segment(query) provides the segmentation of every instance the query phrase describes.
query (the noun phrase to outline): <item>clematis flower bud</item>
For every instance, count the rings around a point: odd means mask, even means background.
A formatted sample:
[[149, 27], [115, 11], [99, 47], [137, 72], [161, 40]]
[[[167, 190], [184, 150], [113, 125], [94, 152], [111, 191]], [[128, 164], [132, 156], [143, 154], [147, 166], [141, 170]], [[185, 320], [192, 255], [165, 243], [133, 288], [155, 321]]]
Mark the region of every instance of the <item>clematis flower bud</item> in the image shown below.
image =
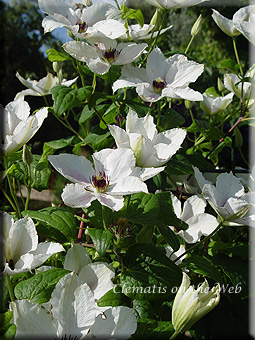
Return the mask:
[[220, 298], [220, 288], [219, 283], [210, 290], [208, 284], [207, 279], [197, 290], [192, 286], [190, 286], [190, 280], [187, 274], [183, 272], [183, 277], [181, 285], [175, 297], [172, 310], [172, 322], [175, 332], [170, 339], [173, 339], [179, 333], [185, 332], [191, 328], [191, 326], [206, 314], [210, 312], [219, 302]]
[[223, 83], [220, 78], [218, 78], [217, 83], [218, 90], [221, 92], [225, 89], [225, 87]]
[[29, 166], [30, 166], [30, 165], [33, 161], [33, 156], [31, 152], [28, 148], [26, 144], [24, 144], [23, 147], [22, 159], [25, 164]]
[[194, 24], [191, 30], [191, 36], [193, 36], [193, 37], [197, 35], [201, 29], [202, 25], [202, 14], [200, 14], [198, 18]]

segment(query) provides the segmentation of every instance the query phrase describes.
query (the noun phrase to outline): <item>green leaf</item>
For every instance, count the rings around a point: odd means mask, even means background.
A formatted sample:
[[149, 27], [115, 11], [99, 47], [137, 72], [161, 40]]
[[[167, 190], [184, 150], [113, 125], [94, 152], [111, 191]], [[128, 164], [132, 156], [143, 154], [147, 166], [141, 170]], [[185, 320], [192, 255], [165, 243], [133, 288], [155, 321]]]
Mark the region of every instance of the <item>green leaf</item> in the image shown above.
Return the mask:
[[173, 335], [174, 331], [174, 329], [171, 322], [169, 321], [159, 321], [152, 319], [146, 318], [144, 318], [137, 321], [137, 329], [135, 333], [130, 339], [131, 340], [169, 340], [172, 335]]
[[[117, 111], [117, 108], [113, 103], [107, 110], [104, 114], [103, 116], [103, 120], [100, 120], [100, 124], [99, 125], [101, 129], [107, 129], [107, 125], [106, 127], [105, 123], [108, 124], [116, 123], [116, 119], [115, 119]], [[104, 119], [104, 123], [103, 121]]]
[[115, 287], [107, 292], [97, 301], [97, 305], [100, 307], [105, 307], [109, 306], [113, 307], [120, 306], [129, 306], [130, 302], [130, 301], [121, 291], [121, 287], [118, 285], [115, 286]]
[[217, 282], [223, 283], [223, 279], [219, 271], [214, 265], [209, 258], [204, 257], [196, 255], [192, 255], [184, 260], [181, 265], [182, 266], [186, 267], [194, 272], [211, 278]]
[[98, 144], [102, 142], [108, 137], [111, 135], [110, 132], [106, 132], [108, 133], [98, 135], [98, 134], [93, 133], [89, 133], [84, 139], [83, 143], [91, 144], [93, 145]]
[[239, 128], [237, 127], [235, 127], [233, 135], [235, 136], [235, 145], [237, 148], [241, 148], [243, 144], [243, 138]]
[[93, 116], [94, 112], [94, 110], [93, 109], [89, 109], [88, 105], [86, 105], [83, 109], [79, 118], [79, 124], [82, 124], [87, 120]]
[[[35, 184], [33, 188], [38, 191], [42, 191], [43, 190], [48, 189], [48, 184], [51, 173], [50, 169], [48, 167], [44, 167], [41, 171], [36, 173], [36, 179]], [[11, 175], [18, 180], [23, 183], [28, 183], [28, 175], [29, 177], [27, 165], [21, 160], [15, 162], [15, 168], [12, 172]], [[36, 167], [40, 160], [40, 155], [33, 155], [33, 161], [30, 166], [31, 166], [31, 178], [32, 182], [34, 181], [35, 177], [35, 173]]]
[[28, 280], [22, 281], [17, 284], [14, 289], [14, 293], [17, 299], [28, 299], [35, 303], [41, 304], [50, 301], [51, 294], [57, 283], [63, 276], [70, 272], [61, 268], [54, 268], [37, 274]]
[[135, 299], [131, 302], [133, 302], [133, 308], [135, 312], [137, 319], [141, 319], [153, 317], [153, 313], [151, 304], [149, 301], [145, 300], [137, 300]]
[[137, 9], [131, 9], [127, 7], [123, 4], [121, 6], [122, 14], [121, 19], [124, 20], [130, 19], [134, 19], [139, 23], [140, 27], [143, 27], [144, 23], [144, 19], [143, 14], [140, 9], [136, 10]]
[[145, 116], [150, 110], [150, 108], [145, 104], [137, 102], [133, 100], [126, 99], [123, 103], [130, 107], [132, 109], [140, 116]]
[[60, 241], [71, 241], [77, 238], [77, 234], [76, 219], [71, 212], [63, 209], [63, 208], [48, 207], [37, 211], [27, 210], [22, 212], [22, 215], [25, 216], [27, 215], [33, 219], [41, 223], [37, 227], [38, 233], [50, 238]]
[[182, 279], [182, 270], [168, 258], [161, 249], [150, 244], [140, 244], [136, 243], [129, 247], [123, 259], [123, 264], [125, 268], [124, 272], [121, 274], [120, 279], [123, 293], [127, 296], [133, 299], [144, 300], [148, 300], [161, 299], [176, 293], [176, 287], [179, 286]]
[[168, 109], [167, 109], [160, 121], [159, 128], [160, 131], [165, 131], [169, 129], [178, 127], [184, 124], [185, 123], [185, 119], [177, 112], [174, 109], [170, 108]]
[[4, 313], [0, 313], [0, 329], [1, 329], [7, 326], [10, 322], [12, 318], [12, 312], [10, 311], [8, 311]]
[[61, 62], [67, 60], [72, 60], [72, 56], [71, 58], [70, 55], [59, 52], [57, 50], [53, 49], [49, 49], [46, 51], [49, 61], [54, 62]]
[[6, 326], [6, 328], [4, 328], [4, 329], [0, 331], [0, 340], [11, 340], [15, 338], [16, 332], [16, 326], [15, 324], [11, 324], [11, 325]]
[[233, 72], [236, 73], [237, 73], [239, 69], [239, 65], [233, 60], [231, 59], [227, 59], [221, 62], [217, 65], [217, 68], [224, 68], [228, 69]]
[[63, 85], [59, 86], [56, 86], [51, 89], [51, 91], [54, 102], [53, 108], [56, 115], [60, 116], [68, 110], [74, 107], [79, 106], [90, 96], [92, 91], [92, 87], [90, 86], [85, 87], [77, 89], [73, 89]]
[[70, 145], [74, 142], [75, 136], [70, 136], [72, 137], [62, 138], [57, 140], [53, 140], [49, 142], [45, 142], [44, 144], [43, 151], [47, 146], [55, 150], [58, 150], [66, 147]]
[[108, 230], [105, 230], [93, 228], [88, 228], [88, 230], [89, 234], [92, 239], [94, 245], [96, 249], [100, 256], [104, 256], [105, 253], [108, 248], [109, 248], [111, 240], [112, 240], [113, 236]]
[[177, 175], [189, 175], [194, 173], [192, 166], [187, 158], [188, 157], [186, 157], [182, 155], [174, 155], [168, 162], [167, 164], [166, 171], [168, 174]]
[[207, 88], [205, 92], [208, 96], [213, 96], [220, 97], [220, 95], [219, 95], [214, 87], [214, 86]]
[[241, 289], [240, 293], [239, 293], [241, 297], [246, 298], [248, 295], [248, 279], [249, 281], [248, 275], [249, 271], [248, 270], [249, 265], [248, 261], [240, 259], [238, 256], [234, 256], [230, 257], [223, 254], [217, 254], [216, 256], [212, 257], [212, 260], [213, 264], [221, 268], [226, 276], [227, 276], [234, 287], [236, 287], [238, 283], [239, 284], [241, 285]]

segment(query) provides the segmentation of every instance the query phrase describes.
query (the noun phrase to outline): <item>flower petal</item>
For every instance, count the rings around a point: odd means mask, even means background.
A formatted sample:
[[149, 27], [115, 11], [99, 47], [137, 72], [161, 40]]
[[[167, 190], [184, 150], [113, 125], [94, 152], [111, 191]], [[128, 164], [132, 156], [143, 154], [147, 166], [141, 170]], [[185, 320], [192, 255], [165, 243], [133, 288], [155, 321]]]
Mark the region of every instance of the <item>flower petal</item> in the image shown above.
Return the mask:
[[86, 335], [89, 329], [95, 323], [96, 307], [93, 294], [86, 283], [82, 283], [78, 276], [73, 272], [62, 277], [58, 282], [53, 291], [51, 298], [52, 312], [54, 317], [58, 322], [58, 336], [59, 338], [71, 336], [76, 337], [74, 336], [80, 337]]
[[19, 338], [34, 339], [35, 335], [39, 338], [44, 337], [48, 339], [53, 339], [57, 336], [57, 331], [56, 327], [52, 321], [51, 316], [47, 313], [43, 307], [32, 302], [24, 299], [25, 300], [17, 300], [10, 303], [10, 307], [13, 314], [13, 321], [16, 326], [16, 336]]
[[91, 328], [87, 338], [102, 338], [102, 337], [107, 339], [111, 338], [124, 340], [129, 339], [132, 334], [135, 333], [137, 326], [137, 322], [134, 314], [134, 310], [130, 308], [123, 306], [117, 306], [119, 307], [108, 308], [103, 314], [98, 316], [95, 323]]
[[98, 300], [99, 299], [108, 291], [113, 288], [113, 285], [112, 280], [115, 276], [115, 272], [112, 266], [106, 263], [90, 263], [82, 268], [81, 272], [80, 272], [79, 276], [82, 282], [84, 282], [89, 286], [92, 291], [94, 295], [94, 299]]
[[63, 154], [48, 156], [48, 159], [55, 169], [63, 176], [69, 180], [75, 183], [82, 183], [86, 186], [89, 185], [92, 177], [96, 173], [91, 163], [86, 157], [69, 154]]
[[79, 244], [72, 244], [70, 249], [67, 252], [64, 263], [64, 269], [68, 270], [73, 271], [77, 274], [80, 274], [81, 270], [85, 266], [92, 262], [91, 261], [89, 254], [86, 248]]
[[89, 207], [92, 201], [96, 199], [96, 198], [94, 193], [86, 190], [83, 185], [77, 183], [75, 184], [67, 184], [63, 190], [62, 194], [61, 196], [64, 203], [70, 207], [79, 208]]
[[142, 192], [148, 193], [148, 189], [145, 183], [141, 181], [138, 177], [133, 176], [129, 176], [119, 180], [116, 184], [113, 185], [108, 187], [106, 192], [111, 194], [114, 195], [127, 195], [135, 193]]

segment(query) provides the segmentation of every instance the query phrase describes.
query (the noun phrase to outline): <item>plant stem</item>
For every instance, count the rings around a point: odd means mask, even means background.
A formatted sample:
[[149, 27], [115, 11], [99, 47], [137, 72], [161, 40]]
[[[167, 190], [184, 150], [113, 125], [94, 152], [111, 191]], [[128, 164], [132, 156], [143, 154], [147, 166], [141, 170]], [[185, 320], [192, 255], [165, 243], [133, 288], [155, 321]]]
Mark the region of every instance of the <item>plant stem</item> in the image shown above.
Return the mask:
[[176, 336], [180, 333], [176, 331], [172, 334], [172, 335], [169, 340], [171, 340], [175, 338], [176, 338]]
[[[79, 230], [78, 235], [77, 242], [82, 242], [82, 236], [84, 224], [84, 221], [81, 221]], [[84, 212], [83, 212], [82, 217], [84, 220], [86, 216]]]
[[187, 54], [188, 51], [193, 41], [195, 36], [192, 36], [185, 51], [184, 53]]
[[1, 185], [1, 189], [4, 195], [8, 201], [11, 205], [16, 214], [18, 215], [18, 213], [15, 205], [12, 201], [11, 199], [2, 186]]
[[107, 230], [107, 227], [105, 217], [105, 206], [104, 205], [100, 205], [102, 206], [102, 217], [104, 229]]
[[185, 255], [189, 253], [193, 250], [198, 247], [203, 243], [212, 237], [220, 228], [223, 225], [224, 221], [225, 220], [221, 221], [217, 227], [212, 233], [208, 235], [203, 239], [190, 248], [185, 252], [175, 259], [173, 262], [177, 262], [180, 259]]
[[[13, 200], [15, 203], [16, 208], [15, 211], [17, 215], [18, 218], [21, 218], [21, 212], [19, 204], [16, 196], [14, 190], [13, 186], [11, 182], [11, 179], [9, 174], [7, 174], [7, 179], [9, 186], [10, 190]], [[6, 171], [8, 167], [7, 157], [4, 157], [4, 164]]]
[[11, 301], [15, 301], [14, 293], [11, 281], [9, 276], [7, 275], [6, 277], [7, 285], [9, 293], [11, 300]]
[[243, 75], [243, 72], [242, 67], [240, 61], [237, 49], [236, 43], [236, 39], [237, 38], [233, 37], [233, 45], [236, 58], [238, 64], [240, 69], [240, 72], [243, 78], [244, 73]]

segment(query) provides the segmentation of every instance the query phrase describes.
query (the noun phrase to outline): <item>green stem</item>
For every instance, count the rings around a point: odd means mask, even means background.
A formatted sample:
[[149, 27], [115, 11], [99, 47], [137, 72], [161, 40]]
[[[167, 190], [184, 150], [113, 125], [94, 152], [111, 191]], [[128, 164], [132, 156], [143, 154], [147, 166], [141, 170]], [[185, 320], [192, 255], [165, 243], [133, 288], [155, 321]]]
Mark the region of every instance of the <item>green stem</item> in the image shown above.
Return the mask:
[[188, 51], [193, 41], [195, 36], [192, 36], [185, 51], [184, 53], [187, 54]]
[[1, 189], [4, 195], [11, 205], [16, 214], [17, 216], [18, 214], [18, 213], [15, 205], [12, 201], [11, 199], [6, 192], [2, 186], [1, 185]]
[[25, 206], [25, 202], [22, 192], [20, 184], [20, 182], [21, 181], [17, 180], [17, 183], [20, 195], [23, 205], [24, 206]]
[[97, 75], [98, 74], [94, 73], [92, 86], [93, 90], [92, 91], [92, 95], [95, 91], [96, 87], [96, 79]]
[[57, 118], [61, 123], [62, 124], [67, 128], [70, 130], [76, 135], [83, 141], [83, 139], [72, 127], [69, 123], [70, 122], [66, 122], [66, 124], [61, 118], [54, 114], [55, 118]]
[[208, 235], [203, 239], [199, 242], [195, 244], [195, 245], [191, 247], [185, 252], [175, 259], [173, 262], [176, 262], [185, 255], [189, 253], [193, 250], [198, 247], [207, 240], [209, 239], [220, 229], [224, 222], [224, 221], [225, 220], [221, 221], [217, 227], [212, 233]]
[[104, 205], [100, 205], [102, 206], [102, 217], [104, 229], [107, 230], [107, 227], [105, 217], [105, 206]]
[[[7, 179], [9, 186], [12, 197], [14, 202], [16, 206], [15, 212], [16, 212], [18, 218], [21, 218], [21, 212], [19, 204], [16, 196], [14, 190], [13, 186], [11, 182], [11, 179], [9, 174], [7, 174]], [[4, 164], [6, 171], [8, 167], [8, 164], [7, 157], [4, 157]]]
[[176, 336], [180, 333], [176, 331], [172, 334], [172, 335], [169, 340], [171, 340], [175, 338], [176, 338]]
[[242, 67], [240, 61], [237, 49], [236, 43], [236, 39], [237, 38], [233, 37], [233, 45], [236, 58], [238, 64], [240, 69], [240, 72], [243, 78], [244, 73], [243, 75], [243, 72]]
[[26, 166], [28, 167], [28, 184], [27, 189], [28, 191], [26, 200], [25, 209], [26, 210], [28, 210], [28, 206], [30, 198], [31, 190], [31, 169], [30, 165]]
[[7, 285], [9, 293], [11, 300], [11, 301], [15, 301], [15, 298], [13, 289], [11, 281], [9, 276], [7, 275], [6, 277]]

